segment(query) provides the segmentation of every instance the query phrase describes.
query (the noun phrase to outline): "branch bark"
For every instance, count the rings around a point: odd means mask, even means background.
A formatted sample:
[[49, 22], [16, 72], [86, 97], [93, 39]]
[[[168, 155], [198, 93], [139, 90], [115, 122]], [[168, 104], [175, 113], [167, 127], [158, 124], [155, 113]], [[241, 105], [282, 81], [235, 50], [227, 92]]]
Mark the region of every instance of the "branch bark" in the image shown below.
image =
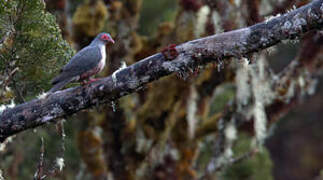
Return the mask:
[[230, 60], [229, 57], [242, 57], [274, 45], [285, 39], [293, 39], [312, 29], [322, 29], [323, 25], [323, 0], [315, 0], [304, 6], [286, 14], [272, 18], [270, 20], [248, 27], [183, 43], [168, 52], [177, 51], [169, 56], [164, 53], [158, 53], [142, 60], [126, 68], [119, 70], [112, 75], [87, 86], [70, 88], [50, 94], [43, 98], [39, 98], [7, 109], [0, 115], [0, 143], [8, 137], [22, 131], [39, 126], [45, 123], [52, 122], [56, 119], [71, 115], [79, 111], [112, 101], [139, 90], [146, 84], [173, 73], [176, 72], [183, 74], [193, 70], [199, 65], [220, 60]]

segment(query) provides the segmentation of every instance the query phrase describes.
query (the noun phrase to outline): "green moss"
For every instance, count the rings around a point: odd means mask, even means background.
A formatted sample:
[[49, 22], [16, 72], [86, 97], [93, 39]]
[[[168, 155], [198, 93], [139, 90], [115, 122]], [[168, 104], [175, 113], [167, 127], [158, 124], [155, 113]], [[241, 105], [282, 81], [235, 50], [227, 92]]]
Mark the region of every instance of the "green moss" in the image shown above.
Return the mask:
[[159, 82], [154, 82], [152, 85], [150, 90], [147, 96], [147, 100], [138, 112], [138, 119], [143, 120], [150, 119], [155, 119], [161, 116], [165, 112], [169, 111], [174, 108], [174, 103], [182, 96], [184, 92], [181, 90], [186, 88], [187, 83], [184, 82], [180, 80], [178, 80], [176, 76], [172, 76], [161, 79]]
[[77, 30], [91, 37], [95, 36], [102, 31], [103, 28], [105, 24], [106, 20], [108, 16], [108, 12], [106, 7], [103, 1], [99, 0], [95, 4], [85, 3], [79, 6], [76, 11], [73, 17], [73, 23], [77, 28]]
[[216, 113], [222, 112], [225, 107], [228, 103], [228, 102], [234, 98], [235, 94], [235, 90], [233, 85], [229, 83], [228, 83], [218, 86], [217, 88], [214, 95], [212, 105], [211, 103], [210, 111], [210, 115], [212, 115]]
[[[251, 157], [226, 168], [222, 173], [222, 178], [220, 179], [229, 180], [244, 180], [242, 179], [249, 180], [271, 180], [273, 179], [271, 171], [273, 165], [268, 151], [264, 147], [261, 151], [252, 156]], [[252, 139], [251, 137], [244, 134], [240, 134], [236, 142], [237, 143], [233, 148], [233, 149], [235, 156], [233, 157], [238, 157], [249, 151], [250, 151], [251, 143]]]
[[50, 80], [60, 68], [72, 56], [73, 51], [67, 42], [62, 39], [61, 32], [57, 24], [54, 16], [49, 13], [45, 12], [45, 3], [41, 0], [15, 0], [8, 1], [4, 0], [0, 0], [0, 36], [4, 40], [0, 47], [1, 54], [0, 59], [0, 66], [1, 74], [4, 75], [16, 68], [20, 68], [19, 69], [8, 86], [12, 86], [17, 92], [19, 90], [23, 96], [27, 97], [27, 100], [39, 93], [48, 89]]
[[142, 10], [140, 16], [141, 16], [139, 24], [139, 33], [145, 35], [151, 34], [155, 32], [156, 32], [158, 25], [159, 24], [166, 21], [171, 21], [175, 19], [176, 14], [177, 2], [173, 0], [154, 1], [150, 0], [144, 0], [143, 3]]

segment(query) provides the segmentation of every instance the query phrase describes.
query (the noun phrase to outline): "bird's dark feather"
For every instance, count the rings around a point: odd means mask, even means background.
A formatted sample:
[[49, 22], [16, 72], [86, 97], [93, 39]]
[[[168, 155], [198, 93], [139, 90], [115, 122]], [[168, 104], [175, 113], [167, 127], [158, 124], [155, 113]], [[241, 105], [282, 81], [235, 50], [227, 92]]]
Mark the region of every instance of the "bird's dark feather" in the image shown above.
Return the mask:
[[101, 55], [100, 48], [97, 46], [87, 46], [76, 54], [77, 55], [74, 55], [72, 59], [62, 68], [63, 72], [67, 71], [72, 73], [76, 75], [79, 75], [92, 69], [96, 67], [100, 61], [102, 57]]
[[87, 46], [80, 51], [72, 57], [72, 58], [62, 69], [60, 74], [52, 80], [52, 84], [56, 84], [66, 79], [67, 78], [75, 76], [79, 76], [84, 73], [93, 69], [96, 68], [102, 57], [101, 53], [100, 52], [100, 48], [97, 46]]

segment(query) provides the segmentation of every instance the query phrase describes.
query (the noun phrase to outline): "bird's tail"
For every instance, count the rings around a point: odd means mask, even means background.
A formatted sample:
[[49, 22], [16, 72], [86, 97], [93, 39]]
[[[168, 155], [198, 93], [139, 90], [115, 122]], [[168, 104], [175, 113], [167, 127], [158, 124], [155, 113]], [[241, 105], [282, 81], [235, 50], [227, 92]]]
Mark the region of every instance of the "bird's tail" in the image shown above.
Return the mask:
[[72, 78], [68, 78], [61, 81], [55, 81], [57, 82], [53, 83], [53, 87], [48, 91], [48, 93], [52, 93], [57, 91], [64, 87], [64, 86], [74, 80], [74, 77], [70, 77]]

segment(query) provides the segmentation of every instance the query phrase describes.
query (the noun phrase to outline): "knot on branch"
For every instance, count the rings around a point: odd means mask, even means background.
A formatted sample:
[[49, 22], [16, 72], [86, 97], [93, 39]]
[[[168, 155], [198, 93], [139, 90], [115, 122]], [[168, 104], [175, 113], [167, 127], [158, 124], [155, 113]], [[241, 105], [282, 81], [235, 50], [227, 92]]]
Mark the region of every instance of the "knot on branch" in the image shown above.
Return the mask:
[[176, 49], [176, 44], [171, 44], [167, 46], [168, 47], [163, 48], [161, 52], [165, 58], [165, 59], [170, 60], [172, 60], [176, 58], [179, 54]]

